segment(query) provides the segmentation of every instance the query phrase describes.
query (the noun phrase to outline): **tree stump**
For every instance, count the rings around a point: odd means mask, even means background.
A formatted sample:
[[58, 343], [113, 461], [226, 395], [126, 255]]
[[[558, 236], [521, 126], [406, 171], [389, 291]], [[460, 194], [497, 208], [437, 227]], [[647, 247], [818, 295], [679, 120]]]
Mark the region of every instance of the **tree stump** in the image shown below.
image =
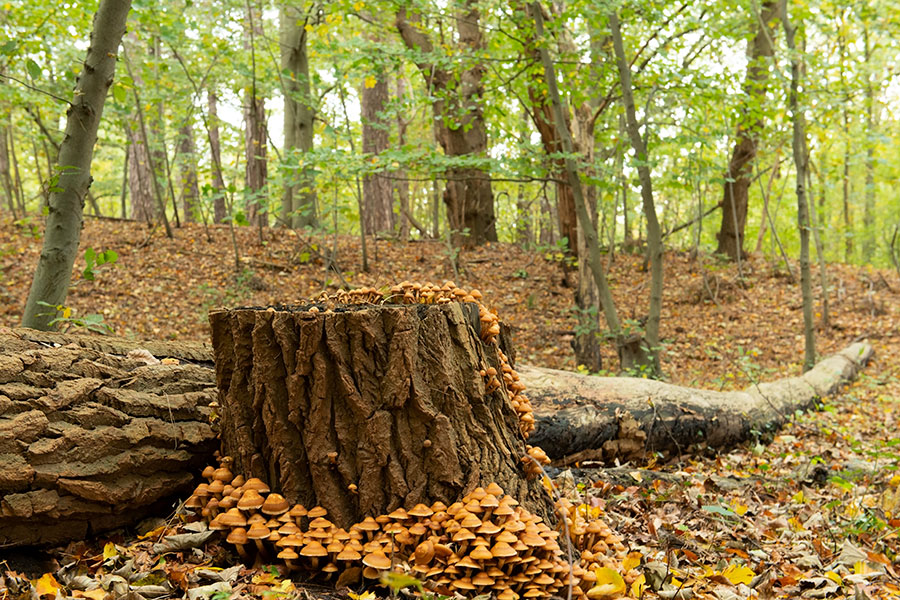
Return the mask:
[[146, 364], [154, 359], [117, 356], [83, 346], [96, 343], [125, 352], [142, 346], [135, 342], [0, 328], [0, 547], [54, 543], [84, 538], [89, 534], [134, 523], [146, 516], [169, 510], [169, 499], [188, 489], [216, 448], [216, 436], [209, 422], [209, 403], [215, 399], [214, 377], [210, 368], [187, 364]]
[[479, 371], [490, 366], [501, 368], [496, 345], [482, 343], [478, 333], [478, 309], [473, 303], [397, 305], [346, 305], [324, 313], [324, 306], [235, 309], [211, 312], [210, 318], [221, 409], [223, 451], [235, 460], [234, 472], [263, 479], [292, 502], [327, 507], [330, 519], [344, 526], [397, 508], [440, 500], [449, 504], [478, 486], [494, 481], [534, 512], [547, 518], [550, 504], [537, 479], [527, 480], [520, 459], [527, 453], [515, 412], [501, 389], [489, 392]]

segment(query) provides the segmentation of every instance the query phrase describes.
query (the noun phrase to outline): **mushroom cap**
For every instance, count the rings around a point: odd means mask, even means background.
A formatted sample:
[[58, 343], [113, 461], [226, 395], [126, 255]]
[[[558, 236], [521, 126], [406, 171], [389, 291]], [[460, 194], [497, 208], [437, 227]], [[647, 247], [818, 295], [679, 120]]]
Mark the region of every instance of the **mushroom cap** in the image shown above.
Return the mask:
[[455, 542], [460, 542], [470, 540], [476, 537], [474, 533], [470, 530], [465, 528], [461, 528], [453, 535], [452, 540]]
[[392, 563], [390, 558], [386, 556], [381, 550], [372, 552], [363, 557], [362, 561], [365, 566], [380, 570], [385, 570], [390, 568]]
[[248, 538], [247, 531], [241, 527], [237, 527], [232, 529], [226, 539], [226, 542], [236, 545], [242, 545], [248, 543]]
[[208, 464], [204, 469], [201, 474], [203, 478], [209, 479], [213, 479], [215, 472], [216, 468]]
[[451, 584], [452, 587], [456, 589], [467, 590], [474, 590], [475, 588], [470, 577], [464, 577], [466, 578], [455, 579]]
[[255, 513], [247, 518], [247, 524], [252, 525], [256, 523], [261, 523], [265, 524], [267, 528], [273, 529], [269, 525], [265, 517], [259, 513]]
[[495, 580], [486, 573], [482, 571], [473, 576], [471, 580], [475, 586], [482, 587], [495, 584]]
[[473, 559], [479, 561], [487, 561], [492, 559], [493, 555], [490, 550], [486, 546], [478, 545], [470, 552], [469, 556]]
[[205, 483], [201, 483], [194, 489], [193, 495], [197, 496], [201, 498], [207, 498], [210, 496], [210, 492], [208, 490], [208, 485], [210, 484]]
[[286, 499], [281, 495], [277, 493], [270, 493], [266, 498], [260, 510], [265, 514], [270, 515], [280, 515], [289, 510], [290, 506]]
[[428, 528], [422, 523], [417, 522], [411, 525], [408, 530], [409, 534], [416, 536], [421, 536], [428, 532]]
[[214, 475], [215, 480], [223, 482], [223, 484], [231, 482], [233, 480], [234, 476], [228, 468], [223, 466], [215, 470]]
[[297, 504], [291, 508], [288, 514], [292, 517], [297, 518], [307, 516], [308, 512], [304, 506], [300, 504]]
[[464, 528], [473, 530], [478, 528], [482, 525], [482, 521], [475, 515], [470, 513], [460, 521], [460, 525]]
[[502, 531], [501, 527], [495, 524], [490, 521], [484, 521], [480, 527], [476, 531], [476, 533], [484, 535], [494, 535]]
[[310, 522], [309, 525], [310, 528], [321, 529], [327, 529], [333, 526], [333, 523], [329, 521], [323, 517], [317, 517]]
[[442, 502], [438, 500], [433, 503], [430, 508], [436, 513], [438, 512], [445, 511], [448, 509], [447, 505]]
[[279, 540], [277, 545], [280, 547], [293, 547], [298, 548], [305, 545], [305, 543], [301, 536], [297, 534], [290, 534], [283, 537]]
[[267, 539], [270, 535], [271, 532], [268, 527], [266, 527], [264, 523], [256, 522], [247, 530], [247, 537], [250, 539]]
[[243, 485], [244, 490], [248, 490], [252, 489], [262, 494], [268, 493], [270, 490], [269, 486], [260, 479], [255, 477], [247, 480]]
[[311, 519], [327, 516], [327, 510], [320, 506], [316, 506], [307, 511], [307, 515]]
[[242, 496], [237, 502], [237, 507], [242, 510], [256, 510], [263, 506], [266, 500], [259, 492], [253, 489], [247, 489]]
[[488, 493], [479, 501], [480, 506], [484, 509], [491, 508], [495, 508], [499, 506], [499, 500], [494, 494]]
[[234, 507], [227, 510], [221, 517], [220, 523], [229, 527], [244, 527], [247, 523], [246, 519], [236, 507]]
[[336, 560], [343, 561], [355, 561], [360, 560], [361, 556], [357, 550], [347, 544], [336, 557]]
[[186, 508], [203, 508], [204, 504], [201, 500], [197, 495], [192, 495], [185, 501], [184, 506]]
[[435, 554], [435, 548], [434, 543], [430, 540], [425, 540], [416, 547], [413, 553], [414, 562], [424, 565], [431, 563]]
[[380, 525], [376, 522], [374, 518], [368, 515], [363, 521], [352, 526], [363, 531], [375, 531], [381, 529]]
[[277, 558], [284, 560], [295, 560], [299, 558], [299, 556], [296, 551], [289, 547], [286, 547], [277, 554]]
[[328, 552], [322, 544], [315, 540], [312, 540], [303, 547], [300, 553], [302, 556], [311, 557], [320, 557], [327, 556]]
[[410, 516], [406, 510], [402, 506], [393, 511], [388, 515], [391, 519], [398, 520], [406, 520], [410, 518]]
[[207, 486], [207, 490], [212, 494], [222, 494], [224, 489], [225, 485], [221, 480], [215, 479]]
[[480, 569], [482, 565], [480, 565], [469, 556], [464, 556], [453, 565], [458, 568], [475, 569]]
[[237, 474], [231, 482], [231, 485], [235, 488], [239, 488], [243, 486], [246, 482], [245, 477], [241, 474]]
[[290, 535], [295, 534], [301, 532], [300, 528], [293, 522], [289, 522], [280, 525], [277, 530], [282, 535]]
[[493, 557], [498, 558], [506, 558], [516, 556], [517, 552], [507, 543], [502, 541], [496, 543], [491, 549], [491, 553]]
[[322, 571], [326, 573], [333, 573], [338, 571], [339, 569], [335, 563], [330, 562], [325, 565], [321, 568]]
[[[236, 508], [237, 504], [237, 500], [231, 496], [226, 496], [217, 502], [216, 506], [223, 510], [228, 510], [232, 508]], [[207, 506], [209, 506], [215, 499], [214, 497]]]

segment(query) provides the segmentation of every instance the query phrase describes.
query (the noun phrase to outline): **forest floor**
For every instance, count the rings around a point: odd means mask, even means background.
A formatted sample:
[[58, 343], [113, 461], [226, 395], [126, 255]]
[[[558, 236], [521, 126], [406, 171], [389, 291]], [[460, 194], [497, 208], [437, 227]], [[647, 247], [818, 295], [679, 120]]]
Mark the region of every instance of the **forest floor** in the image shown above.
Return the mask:
[[[579, 490], [587, 502], [603, 507], [609, 520], [649, 576], [655, 561], [674, 575], [674, 588], [625, 590], [628, 597], [657, 598], [900, 598], [900, 471], [900, 434], [896, 433], [900, 409], [900, 280], [893, 272], [829, 264], [831, 327], [822, 327], [821, 288], [815, 284], [818, 353], [832, 353], [861, 338], [870, 340], [876, 356], [858, 380], [824, 403], [821, 411], [798, 415], [767, 445], [753, 443], [712, 456], [680, 456], [666, 463], [632, 464], [627, 480], [609, 484], [602, 470], [575, 470]], [[454, 253], [442, 242], [368, 241], [369, 271], [362, 271], [359, 239], [298, 235], [291, 231], [269, 230], [260, 244], [257, 230], [239, 228], [240, 268], [236, 269], [229, 229], [192, 226], [176, 230], [174, 239], [135, 223], [88, 219], [76, 271], [84, 269], [84, 249], [116, 251], [116, 265], [95, 269], [95, 281], [77, 277], [69, 297], [70, 324], [95, 313], [117, 334], [138, 339], [208, 340], [207, 311], [213, 307], [289, 303], [341, 285], [382, 287], [402, 280], [454, 282], [482, 290], [487, 305], [512, 327], [518, 362], [574, 370], [570, 344], [574, 334], [573, 289], [567, 286], [560, 255], [552, 249], [526, 251], [505, 243]], [[782, 265], [754, 255], [737, 267], [712, 257], [667, 252], [661, 333], [666, 380], [682, 385], [728, 390], [799, 373], [803, 352], [800, 288]], [[135, 565], [149, 565], [156, 584], [176, 589], [208, 582], [196, 574], [208, 566], [227, 567], [233, 556], [218, 546], [154, 557], [149, 542], [118, 535], [111, 540], [89, 540], [48, 554], [0, 555], [0, 587], [41, 598], [67, 593], [49, 573], [73, 561], [84, 575], [101, 579], [133, 557]], [[40, 250], [40, 226], [0, 221], [0, 326], [17, 326]], [[610, 280], [621, 317], [638, 319], [646, 312], [649, 277], [639, 255], [618, 254], [611, 265]], [[246, 597], [324, 596], [324, 591], [294, 585], [276, 575], [243, 570], [234, 572], [230, 588]], [[604, 367], [615, 370], [614, 352], [605, 348]], [[68, 591], [79, 597], [100, 598], [100, 593]], [[342, 271], [330, 270], [331, 256]]]

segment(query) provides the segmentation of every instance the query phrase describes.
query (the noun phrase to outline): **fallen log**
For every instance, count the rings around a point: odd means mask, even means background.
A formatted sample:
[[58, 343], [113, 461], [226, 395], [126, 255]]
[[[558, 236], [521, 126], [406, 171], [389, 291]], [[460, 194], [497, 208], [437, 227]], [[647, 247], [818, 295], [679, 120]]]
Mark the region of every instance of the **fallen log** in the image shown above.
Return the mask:
[[[169, 504], [166, 500], [188, 489], [218, 445], [210, 420], [209, 403], [216, 399], [214, 372], [209, 366], [193, 364], [160, 364], [147, 354], [127, 356], [128, 352], [144, 346], [138, 342], [90, 336], [70, 336], [20, 329], [0, 329], [0, 547], [55, 543], [84, 538], [90, 534], [137, 522], [145, 516], [167, 512]], [[197, 355], [171, 344], [168, 351], [161, 344], [151, 345], [160, 356]], [[119, 352], [125, 356], [100, 351], [96, 347]]]
[[586, 376], [570, 372], [521, 365], [516, 366], [535, 410], [536, 429], [529, 441], [543, 448], [558, 467], [588, 460], [607, 463], [641, 457], [649, 452], [682, 453], [697, 447], [724, 448], [736, 445], [754, 436], [770, 433], [789, 419], [795, 411], [808, 408], [818, 399], [832, 394], [845, 382], [853, 378], [873, 354], [873, 348], [867, 343], [855, 343], [840, 352], [824, 359], [804, 375], [755, 385], [742, 391], [726, 392], [693, 389], [646, 379]]

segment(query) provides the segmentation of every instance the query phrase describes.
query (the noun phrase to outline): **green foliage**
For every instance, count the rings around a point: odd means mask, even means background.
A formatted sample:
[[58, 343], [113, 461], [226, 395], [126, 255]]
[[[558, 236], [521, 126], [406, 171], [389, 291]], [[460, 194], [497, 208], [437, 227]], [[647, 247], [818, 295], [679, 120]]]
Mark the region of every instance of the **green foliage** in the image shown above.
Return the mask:
[[94, 282], [97, 270], [104, 266], [109, 267], [115, 265], [119, 256], [115, 251], [108, 249], [98, 253], [94, 249], [90, 247], [85, 250], [84, 257], [86, 266], [82, 273], [83, 279]]
[[49, 309], [40, 316], [56, 315], [49, 322], [50, 327], [59, 327], [61, 331], [66, 332], [73, 330], [83, 329], [91, 332], [105, 334], [113, 331], [109, 325], [105, 323], [103, 316], [99, 314], [88, 314], [80, 317], [75, 314], [72, 308], [61, 304], [57, 305], [53, 305], [39, 300], [38, 304]]

